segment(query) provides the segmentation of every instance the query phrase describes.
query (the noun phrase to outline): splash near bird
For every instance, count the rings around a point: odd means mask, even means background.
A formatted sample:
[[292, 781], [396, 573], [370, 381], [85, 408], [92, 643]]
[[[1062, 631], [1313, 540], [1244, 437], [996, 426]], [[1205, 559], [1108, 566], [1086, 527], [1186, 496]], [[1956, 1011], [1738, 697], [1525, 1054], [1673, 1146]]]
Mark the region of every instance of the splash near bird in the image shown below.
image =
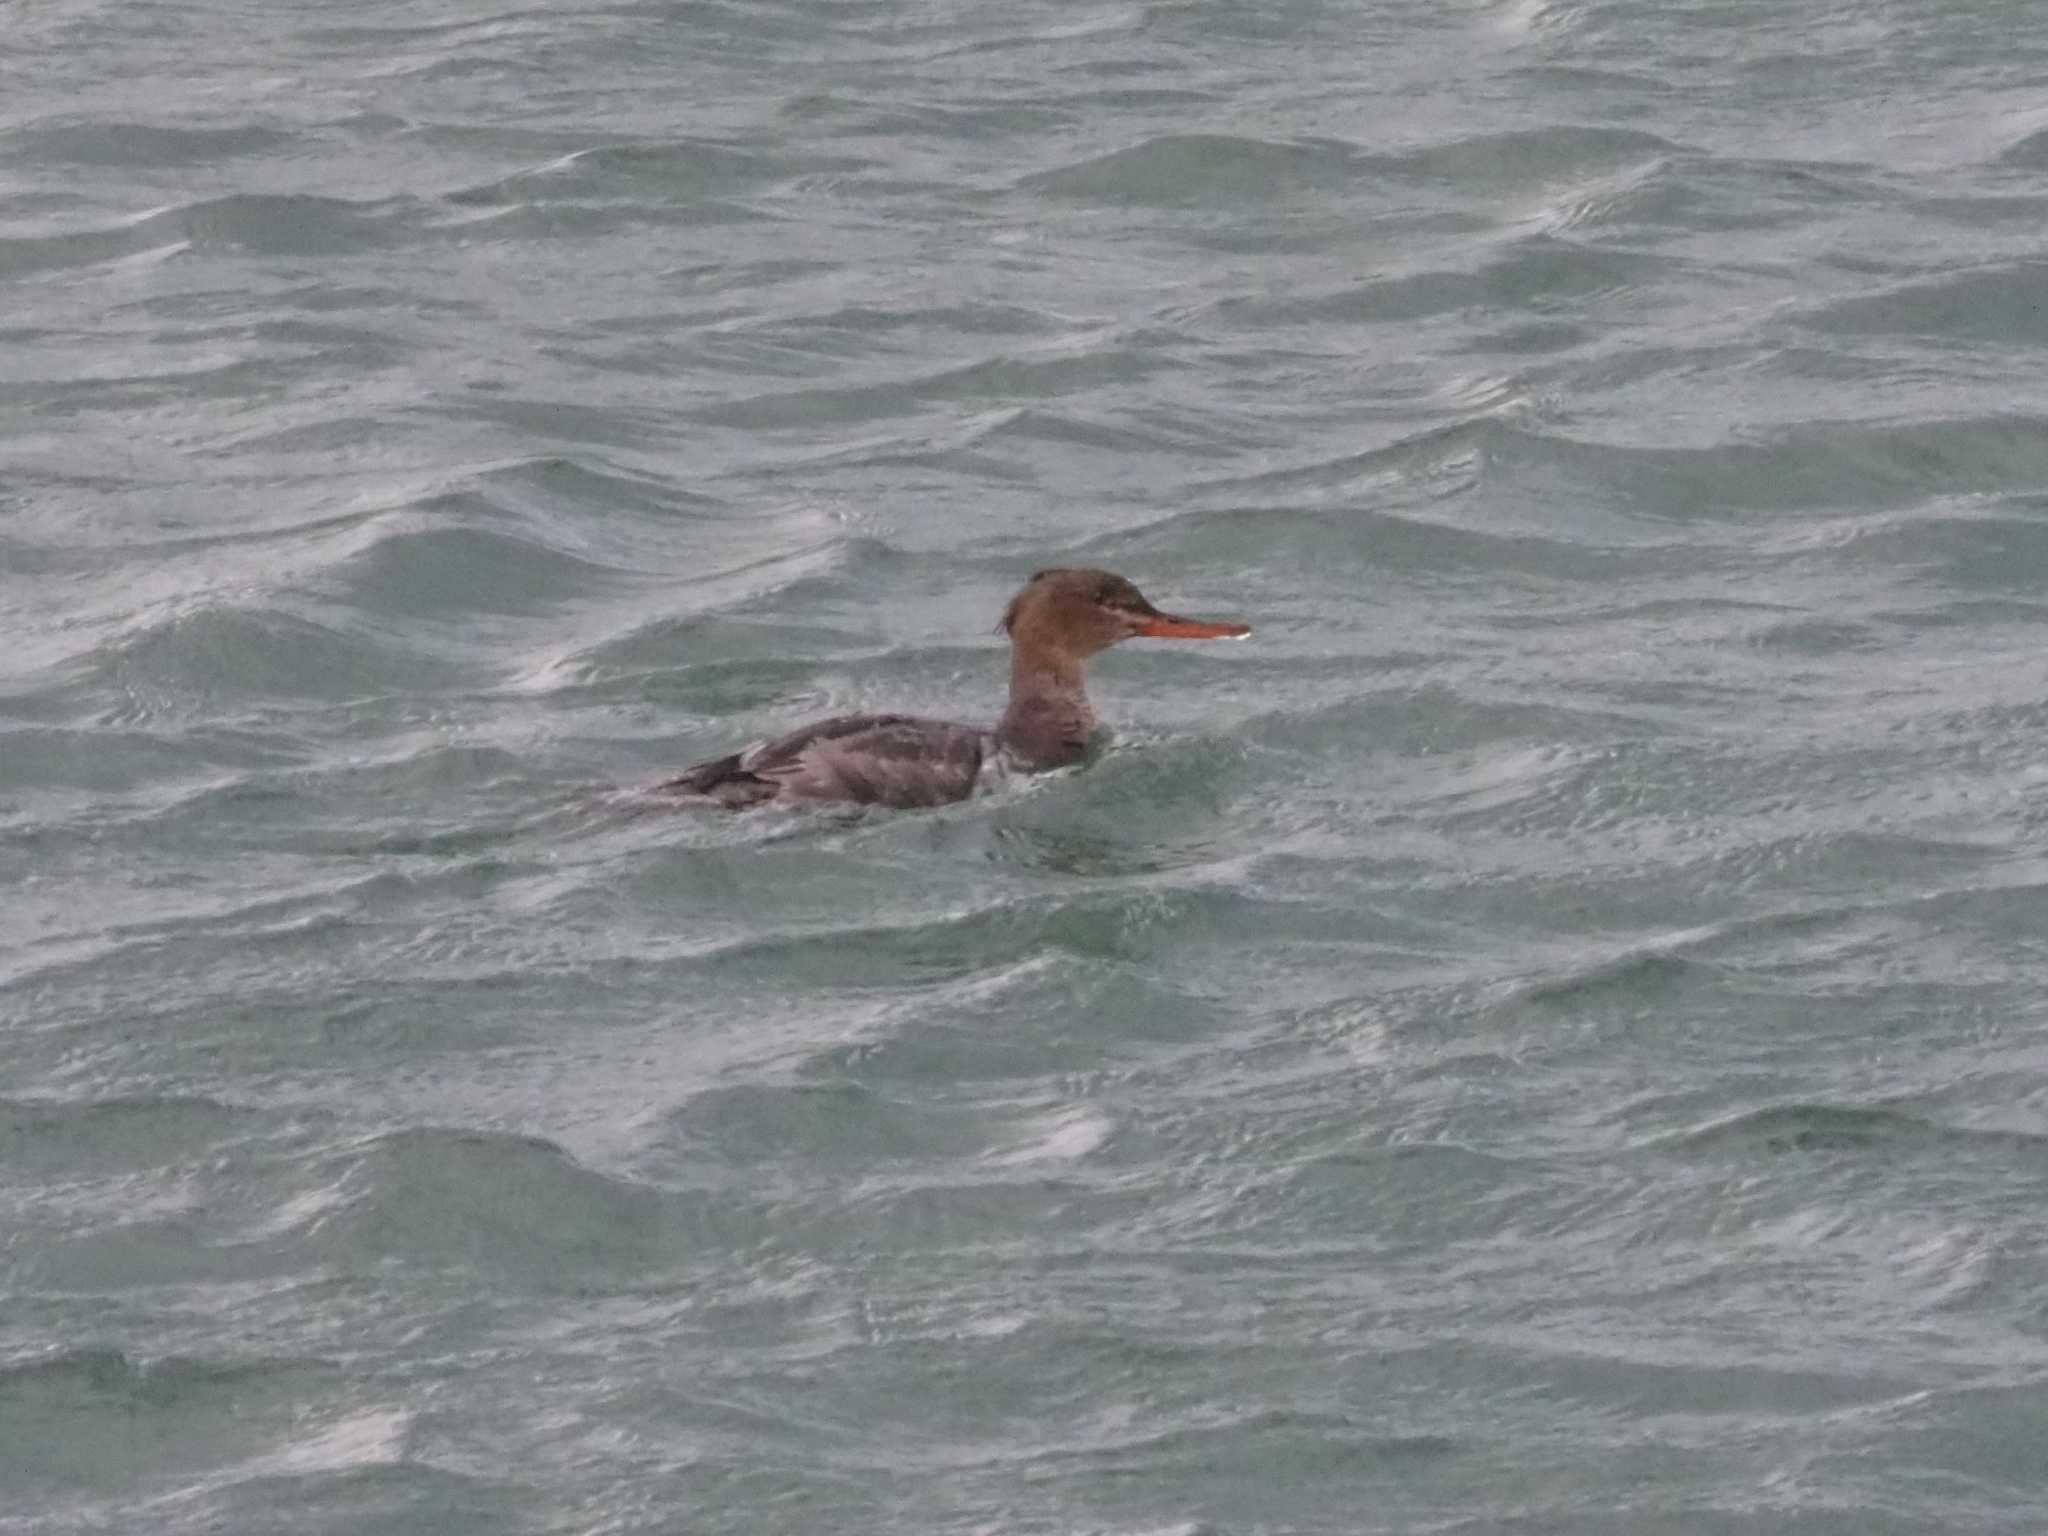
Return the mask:
[[904, 808], [926, 807], [968, 798], [987, 771], [999, 765], [1037, 773], [1080, 762], [1098, 722], [1085, 692], [1084, 663], [1094, 654], [1129, 638], [1188, 639], [1239, 638], [1252, 632], [1242, 623], [1201, 621], [1161, 612], [1129, 580], [1108, 571], [1078, 568], [1040, 570], [1011, 600], [1001, 620], [1011, 644], [1009, 705], [993, 729], [897, 714], [863, 714], [834, 717], [697, 765], [656, 787], [663, 792], [738, 809], [772, 803], [846, 802]]

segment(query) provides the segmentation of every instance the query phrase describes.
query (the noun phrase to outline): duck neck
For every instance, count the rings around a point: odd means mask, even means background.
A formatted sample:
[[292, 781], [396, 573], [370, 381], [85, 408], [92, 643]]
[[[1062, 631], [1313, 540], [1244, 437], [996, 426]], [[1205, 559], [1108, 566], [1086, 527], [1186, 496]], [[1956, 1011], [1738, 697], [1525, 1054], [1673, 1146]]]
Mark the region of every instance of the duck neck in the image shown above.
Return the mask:
[[1029, 769], [1050, 769], [1077, 762], [1084, 756], [1097, 722], [1086, 694], [1081, 660], [1063, 653], [1026, 646], [1012, 646], [1009, 703], [996, 732], [999, 743]]

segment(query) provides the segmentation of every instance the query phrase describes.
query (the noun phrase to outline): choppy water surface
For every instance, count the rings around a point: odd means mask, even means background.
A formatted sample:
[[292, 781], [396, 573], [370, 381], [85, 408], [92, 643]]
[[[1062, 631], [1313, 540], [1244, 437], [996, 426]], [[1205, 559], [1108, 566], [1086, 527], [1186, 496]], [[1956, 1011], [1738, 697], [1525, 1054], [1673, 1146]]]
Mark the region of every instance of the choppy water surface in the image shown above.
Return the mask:
[[[2048, 245], [2048, 25], [2021, 0], [1016, 4], [149, 5], [34, 0], [9, 12], [0, 91], [0, 1525], [7, 1532], [2035, 1532], [2048, 1523]], [[1096, 668], [1117, 744], [1092, 767], [927, 816], [723, 817], [658, 812], [615, 789], [824, 711], [873, 706], [990, 718], [1002, 681], [994, 615], [1022, 575], [1049, 562], [1113, 566], [1167, 604], [1256, 622], [1249, 646], [1124, 648]]]

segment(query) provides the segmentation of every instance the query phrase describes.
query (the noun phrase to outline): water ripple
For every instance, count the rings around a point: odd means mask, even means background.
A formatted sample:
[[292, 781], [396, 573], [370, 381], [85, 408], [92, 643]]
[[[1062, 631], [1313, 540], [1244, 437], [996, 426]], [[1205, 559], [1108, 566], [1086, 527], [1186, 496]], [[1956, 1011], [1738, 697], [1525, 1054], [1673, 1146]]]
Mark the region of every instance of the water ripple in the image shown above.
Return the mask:
[[[1279, 0], [955, 7], [678, 0], [456, 10], [390, 0], [343, 16], [45, 4], [9, 17], [0, 193], [0, 925], [0, 1527], [33, 1531], [1103, 1531], [2027, 1529], [2041, 1502], [2043, 990], [2048, 454], [2041, 410], [2042, 48], [2009, 7]], [[1252, 622], [1246, 647], [1121, 646], [1090, 673], [1108, 736], [1092, 761], [926, 814], [711, 815], [635, 791], [692, 760], [842, 709], [993, 719], [1006, 677], [996, 618], [1020, 579], [1050, 563], [1113, 566], [1167, 608]]]

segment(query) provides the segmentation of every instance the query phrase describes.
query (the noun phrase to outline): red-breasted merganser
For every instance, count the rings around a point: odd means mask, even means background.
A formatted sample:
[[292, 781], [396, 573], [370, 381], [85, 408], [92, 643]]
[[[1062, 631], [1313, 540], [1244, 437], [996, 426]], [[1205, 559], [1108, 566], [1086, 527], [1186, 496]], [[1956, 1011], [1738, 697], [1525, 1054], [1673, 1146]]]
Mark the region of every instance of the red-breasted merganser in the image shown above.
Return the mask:
[[896, 714], [845, 715], [816, 723], [730, 755], [697, 764], [657, 788], [738, 809], [767, 803], [848, 802], [906, 808], [930, 806], [968, 798], [985, 772], [1001, 761], [1028, 772], [1056, 769], [1081, 761], [1097, 723], [1085, 691], [1082, 666], [1088, 657], [1127, 638], [1204, 639], [1243, 637], [1251, 632], [1243, 623], [1197, 621], [1159, 611], [1129, 580], [1105, 570], [1063, 568], [1038, 571], [1009, 603], [1001, 623], [1011, 642], [1009, 704], [994, 729]]

